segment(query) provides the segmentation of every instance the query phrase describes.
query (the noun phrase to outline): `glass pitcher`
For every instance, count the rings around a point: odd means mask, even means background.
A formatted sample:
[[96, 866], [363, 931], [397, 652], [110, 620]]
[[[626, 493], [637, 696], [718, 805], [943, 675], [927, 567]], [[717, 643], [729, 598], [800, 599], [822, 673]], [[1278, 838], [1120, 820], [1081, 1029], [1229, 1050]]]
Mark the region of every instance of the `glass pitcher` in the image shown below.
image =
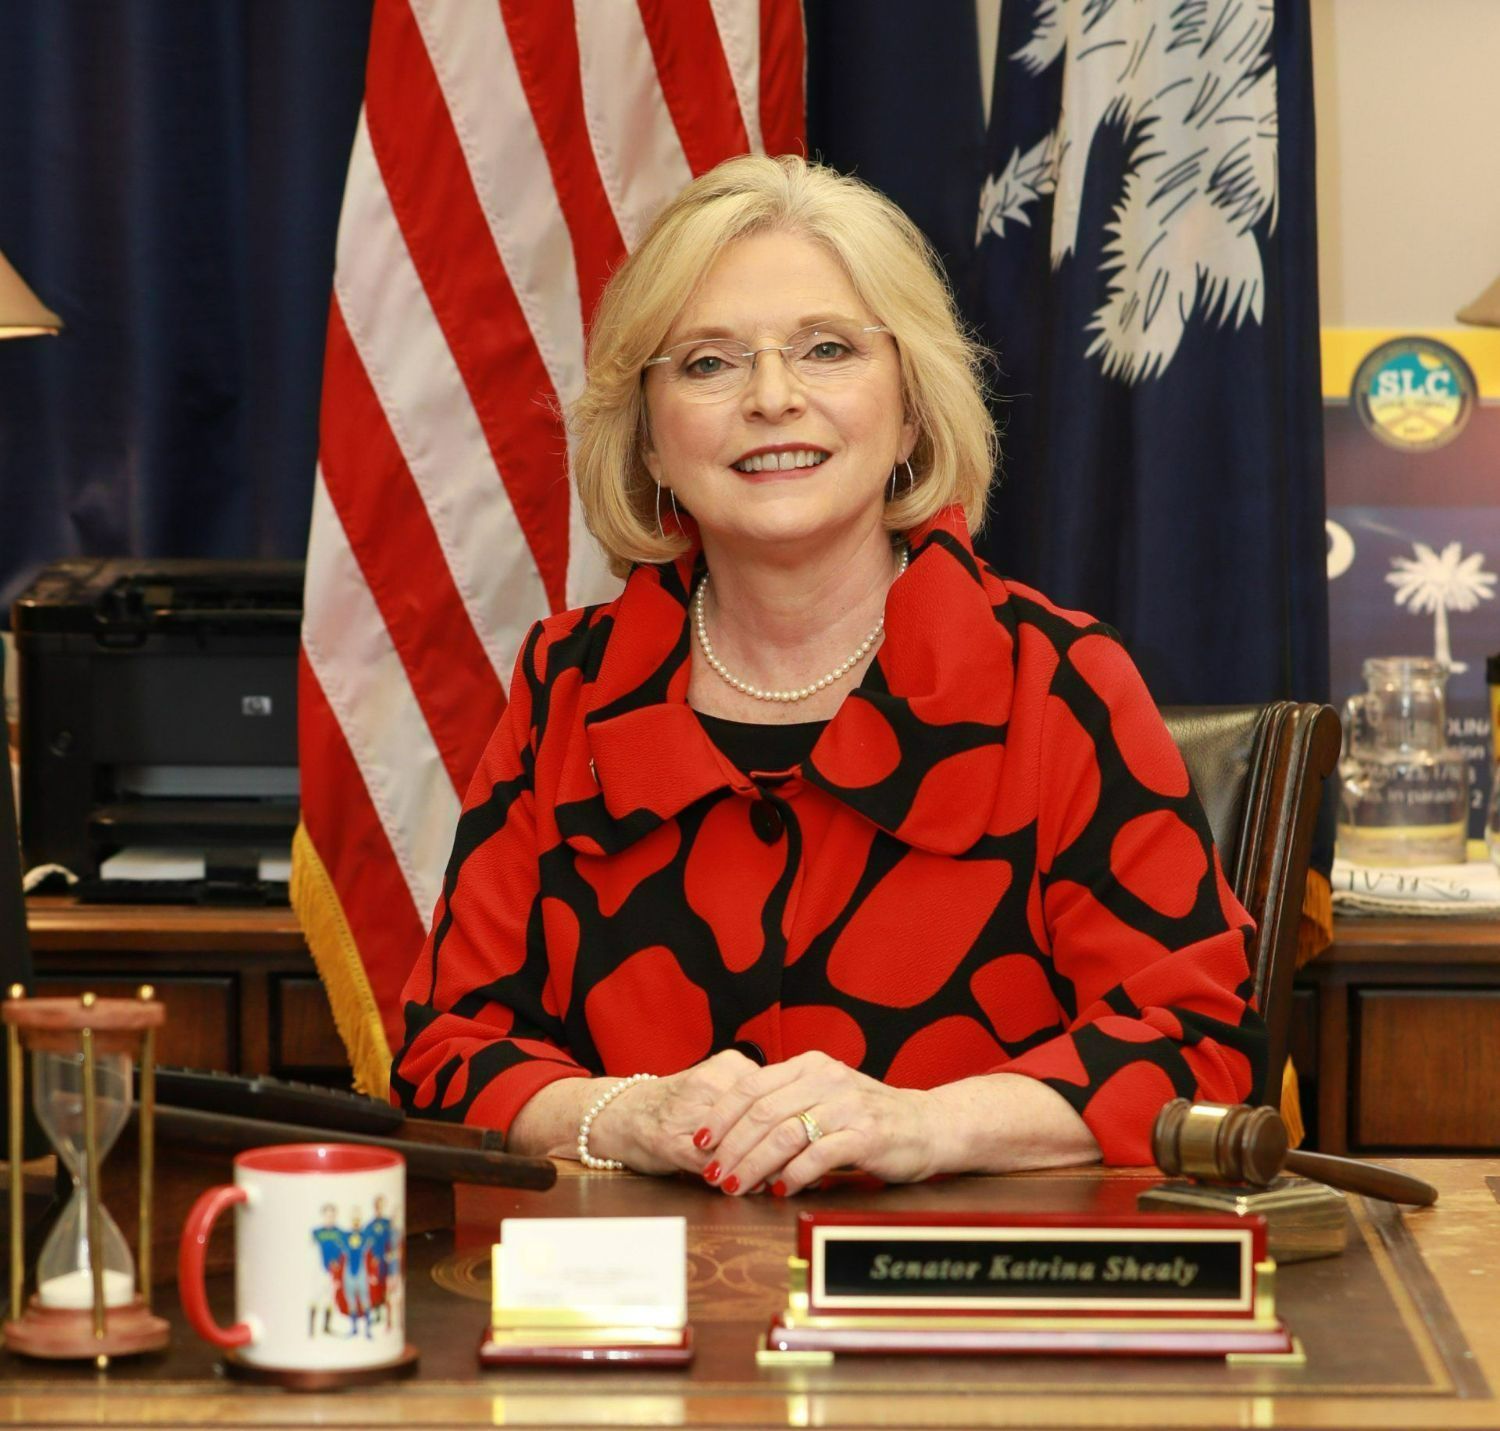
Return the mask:
[[1338, 855], [1353, 863], [1388, 867], [1465, 862], [1468, 814], [1468, 770], [1463, 753], [1447, 744], [1446, 699], [1447, 664], [1427, 657], [1368, 658], [1362, 668], [1368, 690], [1349, 699], [1345, 705], [1346, 754], [1340, 763], [1341, 793], [1337, 839]]

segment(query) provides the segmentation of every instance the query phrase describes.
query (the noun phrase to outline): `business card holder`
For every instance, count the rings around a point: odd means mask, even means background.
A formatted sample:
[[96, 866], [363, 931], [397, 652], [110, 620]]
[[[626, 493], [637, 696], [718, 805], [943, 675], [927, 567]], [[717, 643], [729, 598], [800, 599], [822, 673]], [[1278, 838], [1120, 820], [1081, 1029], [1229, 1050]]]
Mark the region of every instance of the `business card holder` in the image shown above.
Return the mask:
[[687, 1365], [694, 1359], [693, 1331], [672, 1308], [661, 1306], [628, 1306], [508, 1307], [502, 1303], [502, 1283], [497, 1271], [493, 1279], [494, 1295], [489, 1322], [481, 1336], [478, 1355], [481, 1367], [512, 1367], [528, 1365], [581, 1367], [594, 1366], [662, 1367]]
[[901, 1215], [818, 1212], [801, 1214], [796, 1254], [790, 1258], [787, 1307], [773, 1318], [756, 1357], [761, 1366], [812, 1364], [845, 1354], [926, 1355], [1050, 1354], [1183, 1356], [1301, 1365], [1302, 1347], [1275, 1312], [1275, 1263], [1266, 1256], [1264, 1219], [1207, 1214], [1170, 1217], [1123, 1214], [1082, 1219], [1062, 1214], [1015, 1216], [972, 1214]]

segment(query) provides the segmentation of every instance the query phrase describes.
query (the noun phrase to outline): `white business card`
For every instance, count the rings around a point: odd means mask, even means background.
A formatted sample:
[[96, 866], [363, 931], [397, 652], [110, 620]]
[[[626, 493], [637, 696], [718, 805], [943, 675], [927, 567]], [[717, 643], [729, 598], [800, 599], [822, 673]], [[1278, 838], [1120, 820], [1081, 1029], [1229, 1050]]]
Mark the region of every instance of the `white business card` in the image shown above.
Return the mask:
[[501, 1239], [494, 1254], [494, 1305], [512, 1315], [519, 1311], [562, 1310], [571, 1308], [608, 1309], [654, 1309], [663, 1319], [660, 1325], [679, 1326], [686, 1324], [686, 1229], [683, 1217], [600, 1217], [592, 1218], [508, 1218], [501, 1221]]

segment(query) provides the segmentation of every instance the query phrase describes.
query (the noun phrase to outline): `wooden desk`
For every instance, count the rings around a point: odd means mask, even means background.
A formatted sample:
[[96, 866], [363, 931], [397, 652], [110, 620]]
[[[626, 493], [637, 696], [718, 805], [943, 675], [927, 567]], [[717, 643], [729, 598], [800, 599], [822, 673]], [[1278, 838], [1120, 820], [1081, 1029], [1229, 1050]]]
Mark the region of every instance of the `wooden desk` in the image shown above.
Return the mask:
[[1304, 1103], [1316, 1109], [1312, 1145], [1329, 1152], [1500, 1152], [1500, 921], [1353, 917], [1335, 919], [1334, 944], [1299, 972], [1294, 998], [1292, 1055], [1308, 1093]]
[[72, 994], [87, 989], [103, 994], [131, 993], [144, 981], [154, 984], [169, 1013], [158, 1056], [163, 1064], [311, 1080], [348, 1086], [349, 1068], [322, 986], [294, 915], [288, 908], [85, 905], [66, 897], [32, 897], [26, 906], [39, 994]]
[[[1500, 1160], [1409, 1161], [1400, 1165], [1439, 1183], [1440, 1204], [1402, 1219], [1381, 1205], [1352, 1205], [1358, 1241], [1347, 1257], [1281, 1269], [1281, 1309], [1309, 1348], [1306, 1368], [1226, 1367], [1218, 1363], [1160, 1359], [850, 1359], [829, 1368], [758, 1369], [753, 1348], [784, 1288], [784, 1261], [796, 1212], [810, 1200], [728, 1199], [696, 1182], [583, 1173], [570, 1164], [549, 1194], [461, 1190], [459, 1236], [413, 1240], [408, 1332], [423, 1354], [417, 1378], [375, 1390], [306, 1397], [232, 1383], [215, 1374], [211, 1352], [176, 1325], [173, 1347], [154, 1363], [119, 1364], [102, 1378], [85, 1368], [41, 1366], [0, 1355], [0, 1420], [27, 1425], [374, 1427], [669, 1425], [678, 1426], [1382, 1427], [1493, 1427], [1500, 1423], [1500, 1321], [1493, 1309], [1500, 1264], [1500, 1204], [1485, 1177], [1500, 1178]], [[690, 1308], [700, 1351], [694, 1367], [680, 1372], [478, 1372], [474, 1352], [487, 1308], [487, 1245], [500, 1216], [634, 1214], [681, 1213], [690, 1223]], [[968, 1209], [1127, 1208], [1151, 1178], [1141, 1172], [1076, 1171], [1008, 1178], [960, 1179], [921, 1187], [817, 1194], [819, 1205]], [[1393, 1290], [1383, 1299], [1357, 1296], [1361, 1278]], [[221, 1319], [229, 1317], [228, 1288], [221, 1278], [213, 1290]]]

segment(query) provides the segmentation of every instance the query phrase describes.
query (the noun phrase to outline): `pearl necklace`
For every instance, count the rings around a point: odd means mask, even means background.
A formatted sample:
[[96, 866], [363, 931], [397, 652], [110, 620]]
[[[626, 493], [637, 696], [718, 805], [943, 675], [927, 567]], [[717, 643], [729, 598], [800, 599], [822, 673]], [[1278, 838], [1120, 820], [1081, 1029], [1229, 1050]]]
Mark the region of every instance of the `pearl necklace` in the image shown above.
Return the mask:
[[[705, 659], [718, 676], [735, 689], [757, 700], [790, 703], [804, 700], [840, 679], [862, 660], [882, 634], [884, 626], [884, 612], [853, 654], [838, 666], [817, 680], [801, 688], [781, 691], [762, 689], [740, 679], [727, 669], [714, 652], [706, 630], [704, 599], [709, 580], [705, 572], [694, 598], [694, 609], [696, 634]], [[909, 551], [903, 547], [894, 583], [908, 567]]]

